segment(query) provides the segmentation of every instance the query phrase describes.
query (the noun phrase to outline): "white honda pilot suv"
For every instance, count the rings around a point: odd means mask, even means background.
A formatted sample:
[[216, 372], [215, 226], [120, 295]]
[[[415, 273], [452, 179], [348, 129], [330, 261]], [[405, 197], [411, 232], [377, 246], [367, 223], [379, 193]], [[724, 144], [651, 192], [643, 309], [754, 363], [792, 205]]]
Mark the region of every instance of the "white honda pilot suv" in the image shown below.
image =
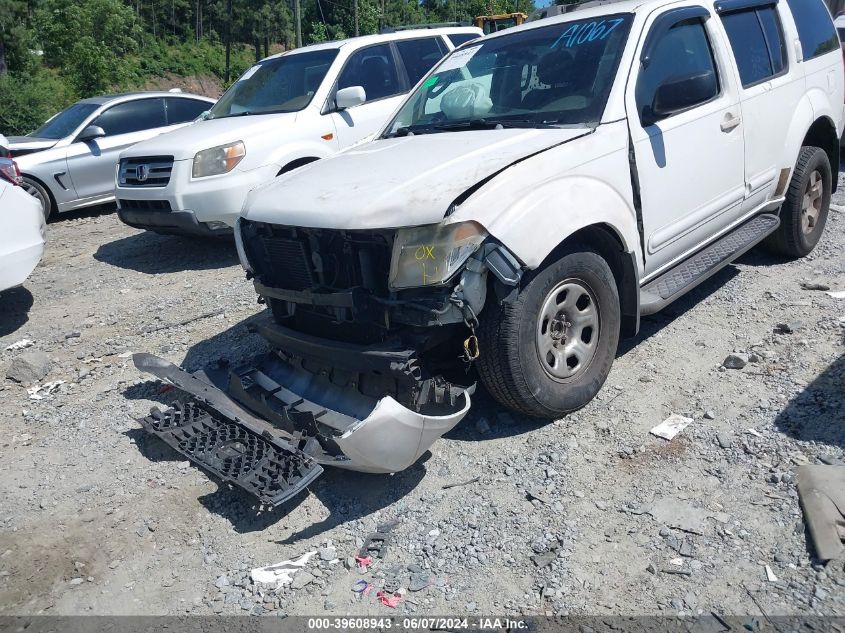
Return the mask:
[[476, 27], [440, 27], [366, 36], [308, 46], [265, 58], [243, 74], [200, 121], [184, 129], [136, 145], [121, 154], [115, 193], [120, 219], [132, 226], [165, 233], [230, 234], [250, 189], [312, 161], [326, 157], [376, 134], [400, 104], [404, 96], [442, 57], [458, 45], [483, 35]]

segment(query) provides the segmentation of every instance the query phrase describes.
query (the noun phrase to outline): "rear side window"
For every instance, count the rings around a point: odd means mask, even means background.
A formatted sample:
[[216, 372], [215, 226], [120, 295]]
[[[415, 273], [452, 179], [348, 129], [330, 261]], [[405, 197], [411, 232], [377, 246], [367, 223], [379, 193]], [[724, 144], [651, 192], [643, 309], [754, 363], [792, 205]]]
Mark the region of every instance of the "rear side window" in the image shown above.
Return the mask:
[[[682, 76], [712, 74], [715, 78], [717, 74], [714, 59], [707, 34], [701, 21], [693, 20], [680, 23], [668, 30], [655, 45], [649, 64], [641, 70], [636, 87], [636, 97], [638, 109], [641, 115], [647, 115], [652, 105], [657, 88], [663, 83]], [[689, 106], [695, 107], [711, 100], [720, 94], [718, 81], [713, 81], [713, 92], [700, 102]]]
[[447, 35], [448, 38], [455, 47], [457, 47], [469, 41], [476, 39], [481, 36], [471, 33], [457, 33]]
[[195, 120], [204, 112], [210, 109], [212, 104], [206, 102], [193, 99], [183, 98], [167, 98], [167, 117], [169, 125], [179, 124]]
[[804, 59], [808, 60], [835, 50], [839, 50], [840, 43], [829, 13], [822, 0], [787, 0], [798, 30], [803, 52]]
[[367, 102], [401, 93], [402, 89], [399, 84], [394, 58], [389, 44], [380, 44], [360, 50], [351, 55], [338, 80], [338, 89], [354, 86], [362, 86], [365, 91]]
[[446, 52], [440, 47], [443, 46], [439, 37], [426, 38], [409, 40], [399, 40], [395, 42], [398, 51], [406, 70], [410, 84], [415, 85], [443, 56]]
[[108, 109], [95, 119], [91, 124], [101, 127], [108, 136], [124, 134], [166, 126], [164, 99], [160, 98], [131, 101], [119, 104]]
[[779, 74], [786, 68], [787, 58], [784, 39], [779, 19], [774, 8], [770, 6], [724, 14], [721, 18], [731, 44], [732, 50], [737, 63], [743, 87], [749, 87]]

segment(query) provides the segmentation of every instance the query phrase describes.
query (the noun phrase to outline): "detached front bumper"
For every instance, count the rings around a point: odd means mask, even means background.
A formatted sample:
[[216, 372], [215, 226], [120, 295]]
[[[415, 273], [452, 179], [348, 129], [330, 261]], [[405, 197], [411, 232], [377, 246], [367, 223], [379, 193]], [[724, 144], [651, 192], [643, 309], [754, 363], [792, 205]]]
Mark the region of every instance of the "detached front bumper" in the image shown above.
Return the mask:
[[[347, 344], [334, 371], [308, 371], [306, 363], [277, 349], [235, 368], [220, 366], [190, 374], [162, 359], [146, 354], [135, 354], [136, 367], [176, 387], [184, 393], [167, 412], [155, 411], [141, 421], [145, 428], [162, 439], [194, 463], [247, 490], [269, 505], [278, 505], [295, 495], [329, 466], [371, 473], [394, 473], [412, 466], [439, 438], [457, 425], [470, 410], [472, 388], [466, 389], [438, 381], [422, 381], [414, 399], [414, 410], [400, 403], [393, 395], [368, 396], [360, 374], [343, 367], [354, 356]], [[413, 373], [414, 360], [394, 351], [381, 352], [370, 349], [360, 354], [364, 371], [382, 363], [399, 374]], [[274, 326], [265, 320], [258, 328], [272, 330]]]

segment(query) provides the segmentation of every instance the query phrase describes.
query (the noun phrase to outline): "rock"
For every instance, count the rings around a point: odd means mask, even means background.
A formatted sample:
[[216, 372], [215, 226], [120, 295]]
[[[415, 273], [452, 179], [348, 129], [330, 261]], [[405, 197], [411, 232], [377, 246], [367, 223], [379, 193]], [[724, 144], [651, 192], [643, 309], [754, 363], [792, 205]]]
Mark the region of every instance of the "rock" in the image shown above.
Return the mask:
[[805, 290], [814, 291], [826, 291], [830, 290], [830, 286], [826, 284], [817, 282], [801, 282], [801, 288]]
[[345, 562], [345, 567], [350, 570], [354, 569], [356, 565], [356, 562], [354, 557], [346, 557]]
[[550, 553], [537, 554], [530, 556], [535, 565], [539, 568], [543, 568], [551, 564], [556, 558], [556, 554], [549, 552]]
[[714, 420], [715, 418], [715, 414], [713, 411], [709, 410], [704, 413], [704, 418], [710, 420]]
[[775, 334], [779, 334], [783, 335], [792, 334], [801, 329], [800, 324], [796, 323], [779, 323], [774, 326], [773, 331]]
[[722, 366], [728, 369], [741, 369], [745, 367], [748, 362], [748, 357], [744, 354], [730, 354], [723, 360]]
[[719, 447], [723, 449], [727, 449], [731, 448], [732, 444], [732, 437], [725, 433], [717, 433], [716, 438]]
[[291, 583], [291, 588], [295, 590], [301, 589], [310, 584], [315, 580], [314, 576], [310, 573], [306, 571], [302, 570], [295, 575]]
[[426, 588], [429, 584], [430, 578], [428, 574], [422, 573], [413, 573], [410, 577], [410, 582], [408, 587], [409, 591], [414, 592], [420, 591]]
[[219, 590], [230, 585], [228, 578], [224, 575], [220, 575], [216, 580], [214, 584]]
[[83, 584], [85, 578], [79, 577], [72, 579], [69, 584], [73, 586], [77, 586]]
[[52, 361], [44, 352], [38, 351], [32, 351], [23, 353], [13, 359], [6, 371], [6, 377], [16, 382], [23, 384], [30, 384], [38, 382], [48, 374], [52, 365]]
[[319, 552], [319, 556], [321, 560], [328, 562], [337, 559], [337, 553], [335, 548], [331, 546], [320, 548]]

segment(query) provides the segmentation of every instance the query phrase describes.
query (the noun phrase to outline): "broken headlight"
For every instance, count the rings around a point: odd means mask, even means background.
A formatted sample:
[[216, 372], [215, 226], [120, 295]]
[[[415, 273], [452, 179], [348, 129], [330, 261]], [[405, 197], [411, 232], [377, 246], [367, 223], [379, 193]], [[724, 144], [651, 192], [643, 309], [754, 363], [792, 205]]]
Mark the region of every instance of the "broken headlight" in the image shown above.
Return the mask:
[[241, 141], [204, 150], [197, 153], [193, 159], [192, 178], [199, 178], [224, 174], [232, 171], [245, 156], [245, 144]]
[[477, 222], [465, 222], [446, 225], [438, 224], [398, 230], [394, 242], [389, 281], [390, 287], [394, 289], [417, 287], [441, 284], [449, 279], [479, 247], [487, 236], [487, 232]]

